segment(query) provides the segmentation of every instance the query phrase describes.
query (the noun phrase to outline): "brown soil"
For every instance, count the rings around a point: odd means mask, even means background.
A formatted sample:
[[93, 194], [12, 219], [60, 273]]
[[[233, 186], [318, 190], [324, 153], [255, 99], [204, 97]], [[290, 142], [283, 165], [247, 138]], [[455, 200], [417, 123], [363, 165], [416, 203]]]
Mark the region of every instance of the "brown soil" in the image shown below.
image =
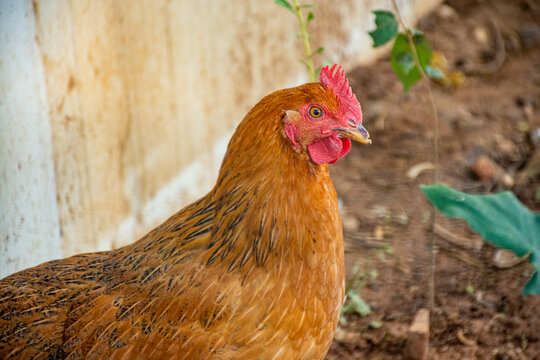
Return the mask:
[[[346, 325], [340, 325], [327, 359], [402, 359], [410, 323], [419, 309], [428, 307], [430, 263], [430, 206], [418, 185], [433, 183], [434, 170], [425, 170], [412, 180], [406, 174], [412, 167], [423, 162], [433, 162], [434, 123], [426, 87], [420, 83], [404, 96], [401, 85], [393, 73], [388, 59], [383, 59], [372, 66], [358, 68], [349, 73], [352, 85], [363, 107], [365, 125], [371, 133], [374, 144], [353, 146], [352, 152], [331, 170], [343, 207], [347, 264], [349, 272], [359, 262], [368, 270], [376, 270], [376, 277], [360, 290], [360, 295], [372, 308], [369, 316], [348, 315]], [[468, 73], [465, 83], [457, 87], [446, 87], [431, 83], [439, 115], [439, 182], [470, 193], [487, 193], [511, 189], [524, 204], [535, 211], [540, 211], [540, 164], [532, 159], [540, 150], [531, 140], [531, 134], [540, 127], [540, 2], [532, 0], [454, 0], [421, 21], [418, 27], [427, 35], [434, 49], [444, 53], [451, 68]], [[437, 223], [455, 237], [436, 236], [435, 307], [431, 313], [429, 359], [540, 359], [540, 296], [522, 297], [522, 290], [533, 271], [529, 263], [523, 262], [508, 269], [499, 269], [493, 259], [497, 249], [483, 241], [462, 222], [437, 215]], [[493, 160], [508, 176], [481, 171], [484, 181], [480, 181], [472, 169], [479, 156]], [[385, 246], [394, 250], [382, 260], [377, 256]], [[497, 33], [504, 43], [505, 51], [497, 47]], [[525, 168], [533, 177], [528, 179], [521, 174]], [[374, 329], [373, 320], [379, 321], [381, 326]], [[505, 59], [501, 66], [496, 65], [502, 55]]]

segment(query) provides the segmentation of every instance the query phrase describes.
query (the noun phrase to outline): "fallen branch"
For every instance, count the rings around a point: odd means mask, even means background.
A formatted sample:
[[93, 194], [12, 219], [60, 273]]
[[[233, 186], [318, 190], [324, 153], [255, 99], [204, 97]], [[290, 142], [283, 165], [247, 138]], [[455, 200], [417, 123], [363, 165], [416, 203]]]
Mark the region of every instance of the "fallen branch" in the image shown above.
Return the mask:
[[493, 73], [497, 71], [502, 65], [506, 57], [506, 53], [504, 41], [500, 30], [497, 21], [493, 19], [489, 19], [489, 24], [494, 37], [495, 45], [495, 54], [494, 58], [491, 62], [484, 64], [475, 64], [465, 65], [463, 71], [467, 75], [485, 75]]
[[471, 347], [476, 347], [477, 345], [476, 341], [471, 339], [468, 339], [463, 333], [463, 331], [460, 327], [457, 331], [456, 335], [458, 339], [463, 345]]

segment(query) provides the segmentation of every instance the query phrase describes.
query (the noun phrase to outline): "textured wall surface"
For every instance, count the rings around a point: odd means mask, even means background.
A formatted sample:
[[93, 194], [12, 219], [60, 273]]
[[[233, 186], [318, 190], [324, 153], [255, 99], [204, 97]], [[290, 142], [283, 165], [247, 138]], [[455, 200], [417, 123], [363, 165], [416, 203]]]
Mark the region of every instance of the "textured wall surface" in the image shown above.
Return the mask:
[[[0, 195], [0, 276], [51, 259], [89, 251], [110, 249], [133, 241], [174, 212], [211, 188], [229, 137], [242, 117], [256, 101], [273, 90], [302, 83], [308, 78], [298, 60], [302, 55], [294, 16], [269, 0], [261, 1], [115, 0], [59, 0], [53, 1], [1, 0], [0, 5]], [[339, 62], [348, 67], [373, 59], [375, 55], [366, 31], [373, 27], [372, 9], [391, 8], [388, 0], [316, 0], [315, 20], [311, 26], [313, 47], [323, 46], [327, 49], [316, 61]], [[399, 2], [403, 14], [409, 22], [433, 8], [440, 0], [403, 0]]]
[[52, 151], [51, 134], [44, 81], [44, 71], [38, 48], [34, 40], [36, 29], [35, 23], [29, 15], [33, 11], [30, 3], [14, 0], [12, 1], [0, 1], [0, 84], [0, 276], [24, 267], [51, 259], [62, 253], [54, 176], [54, 167]]

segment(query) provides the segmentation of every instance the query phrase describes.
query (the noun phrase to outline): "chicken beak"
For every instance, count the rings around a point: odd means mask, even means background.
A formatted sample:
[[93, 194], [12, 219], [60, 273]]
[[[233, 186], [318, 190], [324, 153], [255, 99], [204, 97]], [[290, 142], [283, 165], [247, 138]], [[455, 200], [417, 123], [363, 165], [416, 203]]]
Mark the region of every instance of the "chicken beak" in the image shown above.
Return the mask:
[[357, 142], [364, 144], [371, 144], [372, 142], [370, 138], [369, 132], [365, 129], [361, 123], [355, 127], [347, 128], [338, 128], [333, 130], [337, 131], [342, 137], [348, 138]]

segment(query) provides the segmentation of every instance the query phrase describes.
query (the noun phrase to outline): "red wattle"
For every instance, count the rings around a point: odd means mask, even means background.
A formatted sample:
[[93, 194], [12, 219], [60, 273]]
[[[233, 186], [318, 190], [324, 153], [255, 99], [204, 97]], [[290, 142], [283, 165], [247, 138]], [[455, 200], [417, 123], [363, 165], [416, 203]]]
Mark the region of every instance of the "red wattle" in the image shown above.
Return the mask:
[[341, 140], [343, 145], [342, 148], [341, 153], [339, 158], [343, 157], [344, 156], [350, 151], [351, 147], [351, 140], [347, 138], [342, 138]]
[[329, 136], [331, 137], [324, 138], [314, 142], [308, 146], [308, 151], [311, 158], [315, 163], [320, 164], [332, 164], [338, 161], [342, 157], [347, 154], [351, 147], [351, 143], [349, 139], [342, 139], [335, 136]]

